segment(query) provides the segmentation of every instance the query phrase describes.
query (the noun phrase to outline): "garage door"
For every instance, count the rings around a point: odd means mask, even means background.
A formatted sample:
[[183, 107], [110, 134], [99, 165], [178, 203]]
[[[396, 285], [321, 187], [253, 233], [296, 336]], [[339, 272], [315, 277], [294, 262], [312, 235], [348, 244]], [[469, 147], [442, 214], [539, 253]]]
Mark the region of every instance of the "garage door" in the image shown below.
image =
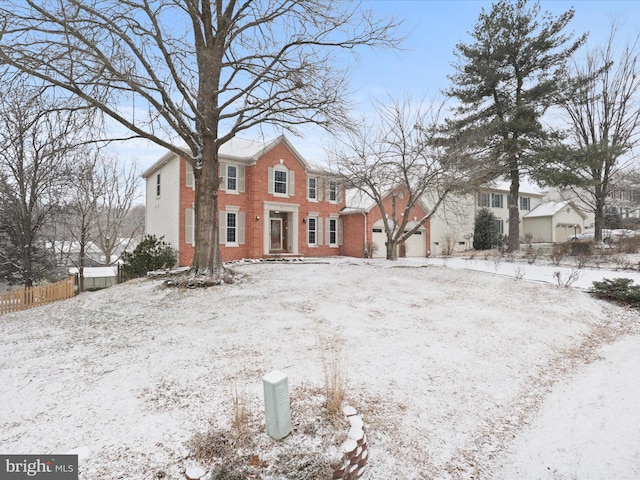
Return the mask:
[[[404, 255], [408, 257], [426, 257], [426, 232], [424, 228], [421, 228], [405, 241], [405, 250]], [[385, 245], [386, 239], [386, 235], [381, 221], [375, 223], [372, 232], [372, 241], [375, 246], [373, 254], [373, 258], [386, 258], [386, 249]], [[409, 224], [406, 231], [414, 225]], [[399, 250], [398, 254], [404, 253]]]

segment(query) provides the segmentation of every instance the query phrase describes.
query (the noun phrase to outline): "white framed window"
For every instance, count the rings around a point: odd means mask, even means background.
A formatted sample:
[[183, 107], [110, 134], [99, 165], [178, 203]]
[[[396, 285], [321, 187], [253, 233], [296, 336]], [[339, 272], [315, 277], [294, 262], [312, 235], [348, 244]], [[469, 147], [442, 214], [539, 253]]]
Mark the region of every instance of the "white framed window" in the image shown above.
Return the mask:
[[487, 193], [483, 192], [479, 192], [478, 195], [478, 199], [477, 203], [478, 207], [490, 207], [490, 195]]
[[333, 248], [337, 247], [342, 244], [342, 224], [341, 219], [332, 217], [326, 219], [326, 236], [325, 240], [326, 244]]
[[160, 197], [161, 191], [161, 175], [159, 172], [156, 177], [156, 197]]
[[220, 188], [228, 193], [243, 193], [245, 190], [245, 167], [243, 166], [224, 163], [220, 163], [220, 175], [221, 179]]
[[337, 200], [337, 186], [336, 182], [331, 181], [330, 183], [329, 181], [329, 198], [328, 198], [330, 202], [336, 202]]
[[307, 220], [307, 241], [308, 245], [313, 246], [317, 245], [317, 218], [313, 217], [309, 217]]
[[530, 210], [531, 208], [531, 201], [530, 197], [520, 197], [520, 209], [523, 210]]
[[498, 194], [492, 193], [491, 196], [491, 206], [494, 208], [503, 208], [503, 196], [502, 194]]
[[496, 222], [497, 222], [498, 230], [501, 235], [504, 235], [504, 220], [500, 219], [497, 219]]
[[268, 193], [278, 197], [289, 197], [294, 196], [295, 190], [295, 172], [286, 168], [283, 164], [278, 166], [268, 168]]
[[340, 203], [342, 200], [342, 192], [341, 185], [336, 181], [332, 180], [328, 180], [325, 184], [325, 197], [328, 202], [335, 203]]
[[286, 195], [287, 193], [287, 186], [288, 182], [287, 177], [287, 172], [282, 170], [274, 170], [274, 193]]
[[307, 182], [307, 196], [308, 200], [315, 201], [319, 200], [318, 199], [318, 192], [317, 190], [318, 186], [318, 182], [317, 178], [313, 177], [308, 177]]
[[219, 243], [229, 247], [236, 247], [245, 243], [245, 213], [240, 211], [238, 207], [229, 207], [224, 211], [220, 211], [219, 238]]

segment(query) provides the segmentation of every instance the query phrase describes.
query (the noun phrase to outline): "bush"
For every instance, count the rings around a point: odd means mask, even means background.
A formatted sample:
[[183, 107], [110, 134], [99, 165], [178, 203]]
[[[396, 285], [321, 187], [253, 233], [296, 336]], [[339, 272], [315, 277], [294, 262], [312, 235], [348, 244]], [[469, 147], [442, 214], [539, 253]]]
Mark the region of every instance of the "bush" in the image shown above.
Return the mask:
[[475, 219], [473, 243], [473, 248], [477, 250], [485, 250], [494, 248], [500, 246], [502, 242], [502, 237], [499, 231], [498, 220], [492, 212], [486, 208], [482, 208], [478, 212]]
[[146, 235], [131, 253], [127, 252], [123, 253], [122, 257], [123, 263], [122, 268], [124, 275], [128, 278], [134, 278], [146, 276], [147, 272], [162, 269], [172, 269], [177, 263], [177, 258], [175, 250], [167, 243], [163, 241], [163, 237], [158, 238], [154, 235]]
[[633, 285], [633, 280], [626, 278], [617, 278], [615, 279], [603, 279], [603, 281], [594, 281], [590, 293], [599, 298], [618, 302], [640, 308], [640, 285]]

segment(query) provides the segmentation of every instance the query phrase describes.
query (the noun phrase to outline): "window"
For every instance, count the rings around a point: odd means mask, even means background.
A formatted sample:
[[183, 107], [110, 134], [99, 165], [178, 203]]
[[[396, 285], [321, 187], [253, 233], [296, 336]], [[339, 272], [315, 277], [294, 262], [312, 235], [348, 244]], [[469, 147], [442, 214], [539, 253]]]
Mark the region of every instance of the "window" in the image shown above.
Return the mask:
[[520, 197], [520, 209], [523, 210], [530, 210], [531, 206], [530, 205], [530, 198], [528, 197]]
[[227, 174], [226, 191], [237, 191], [237, 167], [233, 165], [227, 165]]
[[317, 179], [313, 177], [309, 177], [308, 180], [308, 199], [311, 200], [317, 200]]
[[220, 166], [220, 174], [221, 182], [220, 189], [229, 193], [240, 193], [245, 191], [245, 166], [240, 166], [221, 163]]
[[274, 170], [274, 192], [278, 194], [287, 194], [287, 172], [280, 170]]
[[317, 218], [311, 218], [311, 217], [307, 219], [307, 239], [308, 245], [317, 245]]
[[337, 223], [338, 223], [336, 219], [329, 219], [329, 227], [328, 231], [329, 237], [329, 242], [327, 242], [331, 245], [336, 245], [337, 243]]
[[478, 195], [478, 207], [489, 207], [490, 205], [490, 197], [488, 193], [479, 192]]
[[282, 165], [268, 168], [268, 193], [281, 197], [288, 196], [293, 196], [295, 191], [294, 178], [294, 171], [288, 169]]
[[326, 219], [326, 227], [325, 231], [326, 235], [325, 239], [325, 243], [331, 247], [336, 247], [343, 244], [342, 239], [343, 234], [342, 229], [342, 223], [340, 219], [335, 216], [334, 218], [330, 218]]
[[333, 182], [329, 182], [329, 191], [328, 200], [331, 202], [336, 202], [337, 200], [337, 186], [336, 182], [331, 181]]
[[159, 172], [156, 177], [156, 196], [159, 197], [160, 197], [161, 189], [161, 176]]
[[504, 220], [500, 219], [495, 220], [497, 221], [498, 230], [501, 235], [504, 235]]
[[237, 243], [237, 214], [232, 212], [227, 212], [226, 217], [226, 243]]
[[503, 195], [501, 194], [496, 194], [492, 193], [491, 196], [491, 206], [494, 208], [503, 208]]
[[227, 211], [220, 211], [220, 229], [219, 236], [221, 244], [231, 247], [241, 245], [245, 243], [245, 213], [239, 211], [239, 207], [227, 207]]

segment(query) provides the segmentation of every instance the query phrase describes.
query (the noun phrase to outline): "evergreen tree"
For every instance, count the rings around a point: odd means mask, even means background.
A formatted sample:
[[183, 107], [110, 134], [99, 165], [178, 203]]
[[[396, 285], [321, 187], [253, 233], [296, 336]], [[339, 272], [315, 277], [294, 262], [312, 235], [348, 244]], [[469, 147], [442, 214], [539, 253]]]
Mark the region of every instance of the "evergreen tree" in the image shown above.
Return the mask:
[[158, 238], [154, 235], [146, 235], [140, 243], [135, 248], [132, 253], [124, 252], [122, 256], [124, 273], [127, 278], [133, 278], [145, 276], [148, 272], [161, 269], [171, 269], [177, 264], [176, 252], [168, 243], [164, 242], [163, 237]]
[[482, 250], [491, 249], [499, 246], [502, 244], [502, 240], [498, 225], [498, 221], [493, 212], [486, 208], [482, 208], [478, 212], [475, 219], [473, 243], [473, 248], [477, 250]]
[[536, 154], [548, 141], [548, 134], [541, 122], [541, 118], [564, 83], [560, 81], [568, 58], [585, 42], [585, 35], [572, 42], [572, 36], [562, 33], [574, 15], [573, 8], [554, 19], [548, 12], [541, 15], [539, 1], [530, 6], [526, 0], [511, 1], [502, 0], [492, 5], [488, 12], [483, 9], [471, 35], [474, 41], [470, 44], [458, 43], [455, 53], [459, 61], [454, 66], [458, 72], [449, 77], [453, 85], [446, 93], [461, 103], [448, 125], [457, 136], [482, 133], [486, 138], [486, 154], [494, 166], [496, 175], [507, 177], [511, 184], [508, 197], [509, 219], [509, 251], [519, 250], [519, 213], [518, 200], [521, 174], [538, 158]]

